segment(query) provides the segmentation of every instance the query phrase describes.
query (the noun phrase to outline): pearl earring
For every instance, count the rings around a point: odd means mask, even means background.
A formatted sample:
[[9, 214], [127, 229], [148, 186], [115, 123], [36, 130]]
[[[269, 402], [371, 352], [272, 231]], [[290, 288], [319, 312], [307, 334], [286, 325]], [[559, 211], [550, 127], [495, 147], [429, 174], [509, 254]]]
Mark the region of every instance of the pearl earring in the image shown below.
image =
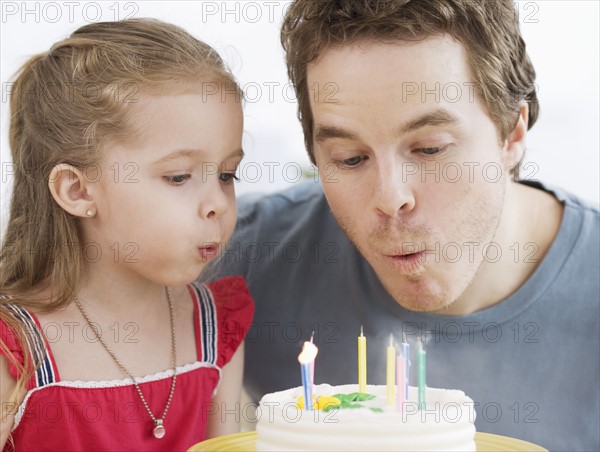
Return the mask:
[[94, 211], [92, 209], [88, 209], [86, 212], [86, 214], [89, 218], [90, 217], [94, 216]]

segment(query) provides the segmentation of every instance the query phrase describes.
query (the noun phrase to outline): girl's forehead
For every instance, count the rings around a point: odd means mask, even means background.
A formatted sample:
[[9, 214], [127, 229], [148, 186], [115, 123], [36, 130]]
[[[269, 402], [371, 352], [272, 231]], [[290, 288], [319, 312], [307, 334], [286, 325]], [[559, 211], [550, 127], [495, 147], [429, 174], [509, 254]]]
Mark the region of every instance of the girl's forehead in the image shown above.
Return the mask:
[[[240, 151], [243, 127], [243, 115], [241, 105], [233, 96], [223, 99], [216, 95], [208, 97], [200, 91], [183, 92], [155, 94], [144, 93], [139, 96], [139, 101], [128, 106], [128, 120], [130, 133], [124, 137], [116, 137], [108, 142], [106, 148], [107, 158], [138, 158], [148, 162], [161, 159], [172, 152], [181, 151], [180, 157], [204, 158], [209, 161], [222, 160], [235, 151]], [[198, 151], [196, 155], [186, 151]]]

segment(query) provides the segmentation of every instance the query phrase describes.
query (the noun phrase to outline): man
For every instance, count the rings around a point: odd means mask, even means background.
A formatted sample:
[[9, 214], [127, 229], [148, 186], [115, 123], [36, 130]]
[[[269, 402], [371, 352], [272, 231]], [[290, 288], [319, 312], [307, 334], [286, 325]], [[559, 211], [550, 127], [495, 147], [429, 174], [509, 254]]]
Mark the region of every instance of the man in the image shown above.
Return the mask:
[[[524, 153], [526, 132], [537, 120], [538, 107], [534, 83], [535, 73], [520, 35], [516, 14], [510, 1], [435, 0], [337, 1], [294, 0], [281, 28], [289, 74], [296, 90], [307, 149], [318, 169], [322, 185], [308, 184], [266, 197], [251, 197], [241, 201], [237, 232], [222, 262], [226, 273], [245, 275], [257, 305], [255, 321], [246, 341], [246, 388], [255, 400], [263, 393], [299, 385], [298, 353], [302, 342], [313, 335], [320, 352], [316, 361], [315, 382], [350, 383], [357, 379], [356, 340], [362, 327], [368, 342], [368, 382], [382, 384], [385, 377], [385, 347], [392, 333], [396, 341], [425, 342], [428, 386], [462, 389], [476, 401], [477, 430], [521, 438], [555, 450], [599, 450], [599, 430], [599, 212], [562, 190], [527, 181], [518, 182], [518, 167]], [[416, 384], [416, 366], [411, 366], [411, 384]]]

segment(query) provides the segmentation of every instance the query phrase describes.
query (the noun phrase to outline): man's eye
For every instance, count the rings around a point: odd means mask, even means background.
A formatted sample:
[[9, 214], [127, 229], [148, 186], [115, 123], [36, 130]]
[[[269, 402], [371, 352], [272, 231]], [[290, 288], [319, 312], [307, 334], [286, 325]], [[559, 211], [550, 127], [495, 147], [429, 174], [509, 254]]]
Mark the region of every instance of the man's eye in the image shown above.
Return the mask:
[[362, 162], [363, 158], [362, 156], [356, 156], [358, 157], [354, 157], [347, 159], [345, 159], [340, 161], [342, 165], [348, 167], [352, 167], [356, 166]]
[[235, 173], [222, 173], [218, 176], [221, 181], [225, 183], [229, 183], [234, 180], [237, 181], [239, 181], [239, 179], [236, 175]]
[[163, 177], [169, 184], [179, 186], [177, 185], [182, 185], [186, 182], [191, 178], [191, 174], [180, 174], [182, 175], [169, 176], [165, 176]]
[[419, 148], [418, 151], [419, 152], [425, 155], [434, 155], [440, 152], [440, 148], [438, 147], [429, 147], [427, 148]]
[[417, 152], [423, 155], [428, 156], [432, 156], [445, 153], [447, 151], [451, 148], [452, 144], [448, 144], [441, 147], [431, 147], [417, 148], [416, 151]]

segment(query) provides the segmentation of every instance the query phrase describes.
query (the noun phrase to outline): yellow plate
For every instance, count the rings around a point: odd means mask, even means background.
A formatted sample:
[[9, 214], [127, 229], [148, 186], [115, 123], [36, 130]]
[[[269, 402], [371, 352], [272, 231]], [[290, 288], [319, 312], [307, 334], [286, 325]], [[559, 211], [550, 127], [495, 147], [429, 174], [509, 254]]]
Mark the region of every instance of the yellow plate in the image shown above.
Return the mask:
[[[221, 436], [198, 443], [188, 450], [188, 452], [214, 452], [221, 451], [242, 452], [255, 451], [256, 431], [247, 432]], [[534, 451], [547, 451], [547, 450], [532, 443], [508, 437], [485, 433], [477, 432], [475, 436], [475, 440], [478, 452], [488, 451], [493, 452], [503, 452], [512, 451], [517, 452]]]

